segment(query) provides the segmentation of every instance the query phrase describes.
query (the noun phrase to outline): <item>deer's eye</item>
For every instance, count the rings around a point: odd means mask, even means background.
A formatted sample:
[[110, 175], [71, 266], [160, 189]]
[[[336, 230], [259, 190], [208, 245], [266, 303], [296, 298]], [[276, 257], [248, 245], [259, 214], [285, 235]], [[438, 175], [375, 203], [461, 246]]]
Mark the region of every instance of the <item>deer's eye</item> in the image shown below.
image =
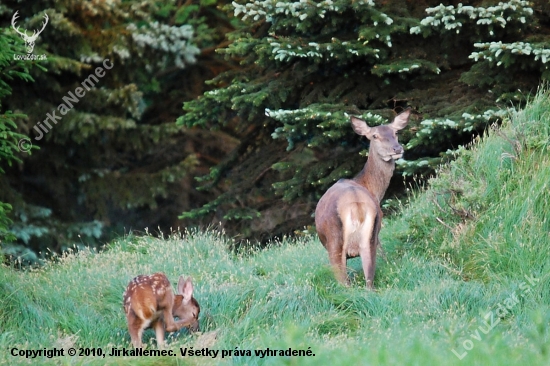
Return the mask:
[[376, 134], [373, 134], [372, 138], [374, 139], [378, 139], [379, 138], [378, 134], [374, 133]]

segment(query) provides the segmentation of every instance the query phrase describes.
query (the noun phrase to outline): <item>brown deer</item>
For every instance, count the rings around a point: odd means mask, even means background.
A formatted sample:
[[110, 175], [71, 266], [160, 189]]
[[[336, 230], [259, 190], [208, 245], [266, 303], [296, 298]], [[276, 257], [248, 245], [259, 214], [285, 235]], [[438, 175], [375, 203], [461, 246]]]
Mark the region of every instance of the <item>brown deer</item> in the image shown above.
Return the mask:
[[396, 133], [407, 125], [411, 111], [410, 107], [395, 117], [391, 124], [374, 127], [369, 127], [364, 120], [351, 116], [352, 129], [358, 134], [367, 137], [370, 141], [368, 159], [362, 171], [354, 179], [341, 179], [326, 191], [317, 204], [315, 215], [316, 230], [323, 246], [327, 249], [330, 263], [338, 280], [345, 285], [349, 284], [346, 268], [347, 259], [360, 256], [366, 281], [367, 288], [372, 289], [375, 269], [376, 249], [379, 244], [379, 233], [381, 226], [382, 213], [380, 207], [380, 202], [384, 195], [394, 171], [396, 160], [402, 157], [404, 150], [398, 142]]
[[[162, 347], [164, 343], [164, 331], [174, 332], [184, 327], [188, 327], [190, 331], [198, 331], [199, 327], [198, 318], [200, 310], [200, 306], [193, 296], [193, 285], [190, 278], [184, 279], [180, 276], [177, 288], [177, 295], [173, 294], [171, 284], [164, 273], [156, 273], [152, 275], [140, 275], [134, 278], [128, 285], [123, 295], [123, 303], [132, 342], [135, 348], [142, 348], [141, 342], [143, 331], [148, 328], [154, 328], [158, 346]], [[180, 318], [176, 323], [174, 317]]]

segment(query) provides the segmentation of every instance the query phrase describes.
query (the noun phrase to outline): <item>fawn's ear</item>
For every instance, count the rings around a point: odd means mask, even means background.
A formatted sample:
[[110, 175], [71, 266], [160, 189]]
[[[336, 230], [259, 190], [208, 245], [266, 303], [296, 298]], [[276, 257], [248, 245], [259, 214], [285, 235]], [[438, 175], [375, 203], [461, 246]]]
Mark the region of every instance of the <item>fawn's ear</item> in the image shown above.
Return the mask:
[[180, 276], [178, 283], [178, 294], [182, 295], [183, 299], [182, 303], [186, 303], [190, 301], [193, 295], [193, 286], [191, 278], [192, 277], [188, 277], [188, 278], [184, 280], [183, 276]]

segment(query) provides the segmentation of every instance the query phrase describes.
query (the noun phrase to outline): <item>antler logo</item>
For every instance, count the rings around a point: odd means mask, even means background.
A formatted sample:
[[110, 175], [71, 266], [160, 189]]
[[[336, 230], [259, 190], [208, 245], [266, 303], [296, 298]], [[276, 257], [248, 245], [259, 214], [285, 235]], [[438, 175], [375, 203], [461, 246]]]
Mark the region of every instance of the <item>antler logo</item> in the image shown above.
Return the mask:
[[47, 14], [45, 12], [44, 15], [45, 20], [43, 23], [42, 29], [39, 31], [34, 30], [31, 36], [27, 35], [26, 30], [23, 32], [19, 31], [19, 27], [16, 27], [15, 23], [18, 17], [18, 11], [16, 11], [12, 18], [12, 22], [11, 22], [13, 29], [24, 39], [26, 46], [27, 52], [29, 55], [33, 51], [36, 40], [42, 31], [43, 31], [47, 24], [49, 19]]

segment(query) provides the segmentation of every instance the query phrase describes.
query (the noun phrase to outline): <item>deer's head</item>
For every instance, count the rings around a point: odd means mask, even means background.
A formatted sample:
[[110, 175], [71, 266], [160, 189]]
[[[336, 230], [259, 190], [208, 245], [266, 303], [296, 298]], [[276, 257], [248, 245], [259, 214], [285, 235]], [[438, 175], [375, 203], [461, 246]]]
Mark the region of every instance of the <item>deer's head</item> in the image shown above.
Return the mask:
[[411, 111], [410, 108], [398, 114], [390, 124], [373, 127], [369, 127], [365, 121], [355, 117], [351, 117], [351, 121], [353, 129], [357, 134], [364, 136], [368, 138], [373, 149], [381, 159], [387, 162], [396, 160], [402, 157], [404, 151], [397, 138], [397, 132], [402, 129], [407, 125]]

